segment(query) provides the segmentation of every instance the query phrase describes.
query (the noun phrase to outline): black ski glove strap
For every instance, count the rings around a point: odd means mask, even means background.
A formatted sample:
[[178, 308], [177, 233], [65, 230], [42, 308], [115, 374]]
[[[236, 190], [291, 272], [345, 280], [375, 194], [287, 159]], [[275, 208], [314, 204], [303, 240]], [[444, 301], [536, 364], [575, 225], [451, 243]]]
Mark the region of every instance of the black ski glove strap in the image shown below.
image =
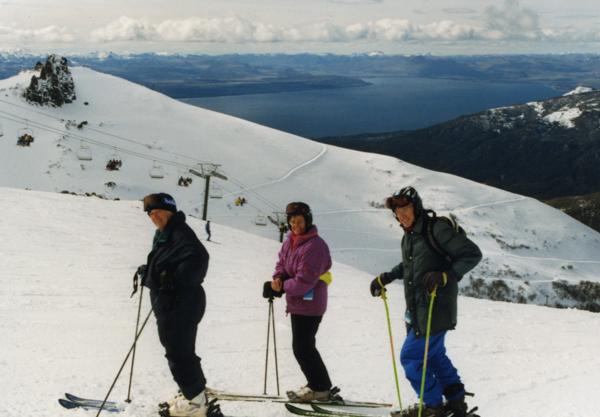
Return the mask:
[[136, 295], [136, 293], [138, 289], [138, 279], [144, 275], [146, 269], [146, 265], [140, 265], [134, 275], [133, 280], [133, 291], [130, 297], [131, 299], [135, 293]]

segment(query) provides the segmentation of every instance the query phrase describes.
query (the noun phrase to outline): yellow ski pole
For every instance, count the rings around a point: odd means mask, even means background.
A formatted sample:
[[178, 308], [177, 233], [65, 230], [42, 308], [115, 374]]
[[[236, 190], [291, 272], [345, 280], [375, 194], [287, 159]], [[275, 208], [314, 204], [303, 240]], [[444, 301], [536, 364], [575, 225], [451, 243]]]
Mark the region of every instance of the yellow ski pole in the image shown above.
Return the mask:
[[393, 366], [398, 397], [400, 410], [402, 410], [402, 406], [399, 385], [396, 366], [394, 349], [393, 344], [393, 340], [390, 320], [389, 311], [387, 303], [386, 290], [384, 286], [381, 281], [381, 277], [379, 277], [378, 280], [382, 290], [381, 297], [383, 299], [386, 311], [387, 320], [390, 339]]
[[436, 286], [431, 294], [431, 299], [428, 318], [426, 338], [424, 360], [422, 377], [421, 390], [420, 397], [419, 410], [418, 416], [421, 417], [423, 402], [424, 388], [425, 384], [426, 370], [428, 355], [429, 341], [431, 324], [432, 314], [434, 299], [436, 295], [437, 285]]

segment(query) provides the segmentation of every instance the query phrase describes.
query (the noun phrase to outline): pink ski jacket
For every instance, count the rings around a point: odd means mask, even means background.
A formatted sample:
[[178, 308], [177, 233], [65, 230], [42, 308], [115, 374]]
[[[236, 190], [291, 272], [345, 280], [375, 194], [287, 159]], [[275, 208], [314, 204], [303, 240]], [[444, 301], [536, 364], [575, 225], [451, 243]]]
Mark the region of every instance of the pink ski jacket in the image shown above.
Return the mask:
[[[296, 236], [290, 231], [279, 253], [279, 261], [277, 262], [273, 278], [281, 278], [286, 295], [287, 306], [286, 311], [288, 313], [309, 316], [320, 316], [324, 314], [327, 308], [328, 288], [327, 284], [319, 278], [331, 268], [332, 262], [329, 249], [324, 240], [319, 236], [317, 226], [313, 225], [304, 235]], [[308, 293], [314, 289], [313, 299], [308, 301], [303, 297]]]

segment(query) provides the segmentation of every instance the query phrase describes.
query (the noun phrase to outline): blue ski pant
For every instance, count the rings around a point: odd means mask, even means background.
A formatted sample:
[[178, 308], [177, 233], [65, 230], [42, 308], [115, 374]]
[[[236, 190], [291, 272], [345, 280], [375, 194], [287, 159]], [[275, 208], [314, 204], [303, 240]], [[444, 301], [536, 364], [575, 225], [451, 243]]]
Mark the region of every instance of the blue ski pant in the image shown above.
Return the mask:
[[[461, 383], [457, 371], [446, 354], [445, 341], [446, 332], [433, 336], [429, 337], [429, 345], [423, 399], [423, 403], [428, 406], [435, 406], [443, 403], [443, 392], [446, 387], [452, 384]], [[400, 356], [400, 360], [405, 372], [406, 377], [410, 382], [417, 395], [420, 395], [423, 371], [426, 338], [416, 338], [412, 329], [411, 329], [403, 345]], [[457, 398], [465, 393], [464, 389], [463, 391], [446, 400], [452, 400]]]

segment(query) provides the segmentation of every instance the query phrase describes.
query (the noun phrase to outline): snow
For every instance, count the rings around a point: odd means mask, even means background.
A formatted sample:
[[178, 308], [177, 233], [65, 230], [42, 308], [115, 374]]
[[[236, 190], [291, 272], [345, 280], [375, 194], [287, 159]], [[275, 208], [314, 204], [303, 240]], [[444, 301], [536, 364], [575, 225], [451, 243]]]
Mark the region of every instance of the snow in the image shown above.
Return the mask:
[[531, 102], [526, 104], [530, 105], [529, 106], [533, 107], [534, 111], [537, 113], [538, 117], [542, 117], [542, 116], [545, 111], [545, 110], [542, 103], [540, 102]]
[[[452, 212], [485, 254], [481, 264], [460, 282], [464, 289], [472, 279], [502, 280], [530, 303], [554, 305], [558, 300], [551, 286], [555, 280], [598, 282], [600, 234], [538, 201], [452, 176], [429, 171], [393, 158], [327, 146], [238, 119], [186, 105], [139, 85], [83, 68], [72, 68], [77, 101], [58, 109], [28, 105], [21, 96], [35, 72], [27, 71], [0, 83], [0, 121], [4, 135], [0, 141], [0, 208], [1, 216], [0, 267], [0, 373], [3, 377], [0, 407], [3, 416], [65, 416], [56, 399], [66, 392], [88, 397], [103, 398], [133, 341], [138, 302], [137, 295], [130, 299], [132, 275], [148, 254], [155, 229], [141, 210], [141, 197], [159, 191], [171, 193], [199, 236], [205, 238], [202, 216], [204, 181], [197, 177], [189, 188], [176, 186], [181, 173], [202, 163], [217, 163], [228, 181], [212, 179], [223, 191], [223, 199], [210, 199], [208, 214], [216, 244], [206, 243], [212, 259], [205, 284], [209, 306], [200, 327], [197, 348], [211, 388], [252, 393], [263, 393], [268, 304], [261, 297], [262, 283], [271, 276], [280, 246], [276, 226], [259, 227], [251, 221], [260, 213], [280, 212], [290, 201], [305, 201], [313, 207], [315, 223], [331, 249], [334, 262], [329, 308], [318, 335], [318, 345], [334, 382], [348, 399], [397, 403], [383, 301], [371, 297], [367, 288], [373, 276], [399, 263], [402, 232], [388, 210], [379, 208], [388, 195], [406, 185], [416, 186], [425, 204], [444, 216]], [[457, 366], [483, 416], [597, 416], [593, 400], [598, 388], [599, 315], [577, 310], [561, 310], [535, 305], [510, 304], [461, 297], [459, 301], [459, 328], [447, 337], [449, 354]], [[156, 416], [156, 405], [177, 393], [156, 334], [155, 322], [150, 318], [137, 352], [132, 398], [126, 417]], [[291, 335], [282, 300], [275, 301], [281, 390], [300, 388], [305, 382], [291, 352]], [[222, 403], [226, 416], [284, 417], [286, 413], [280, 404]], [[402, 287], [394, 282], [388, 295], [397, 356], [404, 337]], [[28, 126], [35, 131], [35, 141], [30, 148], [15, 146], [18, 130]], [[127, 398], [128, 366], [110, 398], [121, 401]], [[405, 407], [418, 399], [401, 374], [400, 383]], [[116, 152], [124, 159], [121, 171], [105, 171], [106, 162]], [[79, 161], [75, 155], [82, 144], [92, 150], [93, 161]], [[149, 170], [158, 164], [164, 169], [164, 179], [150, 179]], [[95, 192], [111, 200], [62, 194], [63, 190], [80, 194]], [[237, 195], [249, 200], [243, 208], [232, 204]], [[142, 314], [148, 314], [148, 301], [144, 295]], [[70, 415], [96, 415], [79, 409]], [[84, 121], [89, 122], [82, 130], [72, 127]], [[275, 392], [272, 372], [268, 392]]]
[[[403, 186], [414, 185], [422, 196], [425, 206], [442, 215], [454, 213], [470, 236], [483, 250], [484, 260], [463, 282], [463, 287], [469, 284], [471, 277], [505, 281], [513, 291], [512, 300], [518, 295], [532, 299], [527, 302], [553, 305], [558, 302], [551, 284], [558, 279], [577, 284], [582, 280], [598, 282], [600, 234], [541, 202], [449, 175], [426, 170], [391, 157], [352, 151], [325, 145], [228, 116], [190, 106], [128, 81], [80, 67], [71, 67], [77, 100], [60, 108], [34, 106], [25, 102], [21, 95], [35, 72], [28, 71], [0, 82], [0, 121], [4, 134], [0, 147], [0, 186], [54, 192], [95, 193], [110, 199], [137, 200], [152, 192], [167, 192], [175, 197], [179, 209], [202, 218], [205, 181], [188, 173], [189, 168], [200, 170], [198, 163], [220, 164], [219, 170], [228, 180], [212, 178], [212, 184], [221, 188], [222, 198], [209, 200], [208, 220], [277, 241], [279, 234], [275, 225], [257, 226], [254, 221], [257, 216], [282, 211], [290, 201], [305, 201], [312, 207], [316, 223], [330, 246], [335, 260], [375, 275], [398, 263], [398, 250], [402, 233], [388, 209], [382, 208], [386, 197]], [[27, 126], [35, 131], [36, 140], [29, 148], [15, 146], [17, 132]], [[123, 159], [121, 171], [106, 171], [105, 164], [116, 153]], [[77, 160], [80, 147], [90, 148], [93, 161]], [[182, 174], [195, 179], [190, 187], [177, 187], [177, 181]], [[164, 179], [149, 178], [152, 167], [161, 167]], [[249, 201], [243, 208], [233, 205], [239, 195]], [[89, 123], [80, 130], [74, 127], [85, 121]], [[575, 305], [567, 300], [559, 300], [566, 305]]]
[[577, 88], [563, 95], [563, 96], [567, 96], [571, 95], [587, 93], [590, 92], [595, 91], [595, 89], [590, 87], [580, 86], [577, 87]]
[[[65, 411], [56, 400], [66, 392], [103, 399], [133, 342], [140, 293], [131, 298], [131, 278], [150, 250], [154, 228], [138, 201], [112, 201], [46, 192], [0, 188], [1, 229], [0, 254], [2, 264], [0, 284], [0, 372], [4, 378], [0, 398], [0, 414], [7, 417], [38, 416], [96, 416], [96, 411]], [[459, 328], [447, 335], [447, 349], [467, 388], [477, 394], [468, 404], [479, 406], [481, 416], [576, 417], [598, 415], [595, 399], [598, 389], [600, 315], [584, 311], [495, 302], [459, 297]], [[197, 348], [210, 388], [239, 392], [263, 394], [268, 305], [261, 295], [263, 282], [271, 277], [280, 243], [212, 222], [213, 239], [221, 244], [205, 244], [212, 258], [204, 286], [209, 306], [199, 328]], [[369, 296], [368, 287], [373, 275], [334, 261], [329, 306], [317, 336], [318, 346], [333, 381], [349, 399], [394, 403], [398, 409], [385, 310], [382, 299]], [[138, 343], [131, 398], [124, 417], [156, 416], [157, 404], [174, 396], [177, 390], [158, 339], [155, 322], [151, 317]], [[297, 389], [306, 383], [291, 351], [290, 319], [285, 317], [283, 300], [275, 300], [279, 374], [281, 390]], [[284, 417], [288, 415], [281, 404], [221, 402], [225, 416]], [[397, 357], [405, 335], [403, 320], [404, 299], [401, 284], [391, 283], [388, 302]], [[127, 398], [130, 366], [128, 362], [109, 399], [122, 402]], [[398, 365], [402, 404], [406, 406], [418, 401]], [[268, 393], [276, 394], [273, 352], [271, 342]], [[204, 221], [188, 216], [188, 222], [200, 238], [205, 239]], [[149, 314], [148, 292], [143, 293], [142, 320]]]
[[542, 119], [550, 123], [558, 123], [567, 128], [574, 128], [575, 126], [573, 120], [581, 116], [582, 112], [579, 108], [576, 107], [565, 110], [558, 111], [547, 115]]

